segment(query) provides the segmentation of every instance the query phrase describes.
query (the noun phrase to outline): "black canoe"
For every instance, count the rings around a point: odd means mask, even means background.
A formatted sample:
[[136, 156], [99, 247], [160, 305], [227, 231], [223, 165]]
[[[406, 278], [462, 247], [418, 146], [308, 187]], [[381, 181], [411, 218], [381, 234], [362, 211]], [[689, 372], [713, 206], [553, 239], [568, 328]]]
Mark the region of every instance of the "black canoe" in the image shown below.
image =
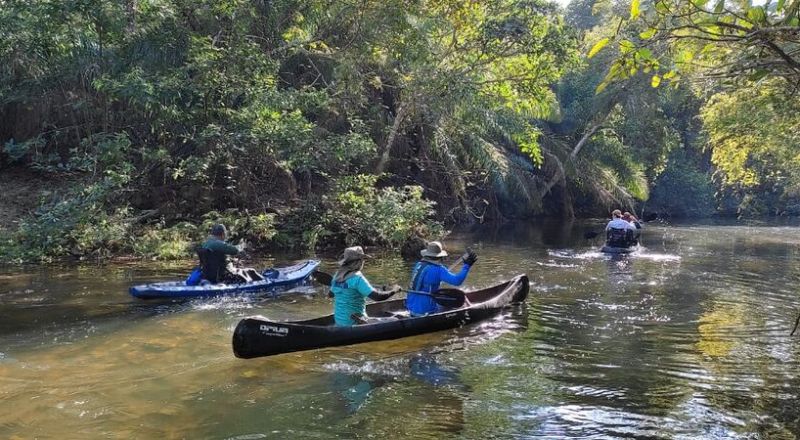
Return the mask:
[[367, 305], [367, 314], [372, 318], [380, 318], [375, 322], [347, 327], [334, 325], [333, 315], [303, 321], [271, 322], [262, 317], [249, 317], [240, 321], [233, 333], [233, 351], [238, 358], [253, 358], [291, 352], [398, 338], [454, 328], [491, 317], [510, 304], [524, 301], [529, 293], [529, 281], [526, 275], [519, 275], [509, 281], [489, 288], [465, 292], [469, 302], [461, 308], [419, 317], [409, 317], [406, 311], [404, 299], [372, 303]]

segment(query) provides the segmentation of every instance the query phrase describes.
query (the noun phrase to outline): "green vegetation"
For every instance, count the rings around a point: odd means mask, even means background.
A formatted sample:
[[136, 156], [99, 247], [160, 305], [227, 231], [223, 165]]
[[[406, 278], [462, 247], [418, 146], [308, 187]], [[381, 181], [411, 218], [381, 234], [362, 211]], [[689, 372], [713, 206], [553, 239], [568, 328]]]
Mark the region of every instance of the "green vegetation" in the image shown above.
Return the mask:
[[[557, 215], [603, 215], [612, 207], [659, 209], [673, 215], [702, 215], [731, 209], [740, 214], [793, 214], [798, 212], [797, 108], [791, 97], [797, 85], [797, 0], [759, 6], [665, 0], [651, 3], [575, 0], [564, 10], [544, 0], [422, 1], [277, 0], [130, 0], [30, 1], [0, 0], [0, 164], [45, 176], [54, 186], [14, 231], [0, 241], [0, 258], [20, 261], [127, 254], [164, 259], [188, 256], [211, 222], [226, 221], [236, 239], [247, 239], [257, 247], [313, 247], [351, 243], [398, 246], [413, 236], [441, 236], [445, 224]], [[754, 117], [748, 105], [765, 110]]]

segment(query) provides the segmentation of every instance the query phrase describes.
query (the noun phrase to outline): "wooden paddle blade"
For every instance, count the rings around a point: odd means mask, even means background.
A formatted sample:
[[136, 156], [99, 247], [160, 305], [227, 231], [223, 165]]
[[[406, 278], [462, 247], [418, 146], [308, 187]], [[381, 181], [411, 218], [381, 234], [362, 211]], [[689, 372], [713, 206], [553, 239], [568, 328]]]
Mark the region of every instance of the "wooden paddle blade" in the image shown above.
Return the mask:
[[317, 270], [315, 270], [312, 274], [313, 279], [319, 283], [328, 286], [330, 286], [333, 280], [332, 275], [328, 274], [328, 273]]
[[434, 300], [437, 304], [447, 308], [454, 309], [462, 307], [465, 304], [466, 296], [463, 291], [456, 289], [441, 289], [431, 294]]

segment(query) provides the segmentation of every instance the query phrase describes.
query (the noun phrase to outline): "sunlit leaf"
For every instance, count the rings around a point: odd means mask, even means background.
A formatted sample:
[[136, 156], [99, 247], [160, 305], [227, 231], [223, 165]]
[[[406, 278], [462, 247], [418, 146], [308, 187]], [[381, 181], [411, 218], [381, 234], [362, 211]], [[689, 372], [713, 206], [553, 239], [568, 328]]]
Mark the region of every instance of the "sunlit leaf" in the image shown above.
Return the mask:
[[755, 6], [748, 9], [747, 14], [748, 18], [754, 23], [758, 24], [762, 24], [766, 22], [766, 14], [764, 8], [760, 6]]
[[629, 53], [633, 52], [636, 48], [636, 45], [632, 42], [628, 40], [623, 40], [619, 42], [620, 49], [622, 53]]
[[655, 28], [651, 28], [641, 33], [640, 32], [639, 37], [644, 40], [647, 40], [651, 38], [656, 34], [657, 30]]
[[661, 81], [661, 77], [658, 75], [653, 75], [652, 79], [651, 80], [651, 85], [653, 88], [657, 88], [660, 85]]
[[609, 43], [610, 39], [608, 38], [604, 38], [595, 43], [595, 44], [590, 50], [588, 54], [588, 58], [592, 58]]
[[630, 14], [631, 19], [637, 19], [641, 12], [640, 9], [640, 0], [632, 0]]

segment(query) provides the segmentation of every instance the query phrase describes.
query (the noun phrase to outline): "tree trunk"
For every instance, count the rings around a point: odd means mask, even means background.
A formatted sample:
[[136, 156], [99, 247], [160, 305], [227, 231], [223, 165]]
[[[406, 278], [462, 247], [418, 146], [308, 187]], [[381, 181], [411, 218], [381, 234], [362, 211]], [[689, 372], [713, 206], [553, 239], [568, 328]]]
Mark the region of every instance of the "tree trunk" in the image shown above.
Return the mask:
[[380, 155], [376, 168], [376, 174], [382, 174], [390, 157], [392, 146], [406, 116], [406, 106], [402, 104], [399, 104], [385, 144]]
[[[596, 132], [601, 128], [604, 121], [606, 120], [604, 116], [600, 121], [596, 122], [581, 138], [575, 146], [570, 154], [569, 158], [574, 161], [581, 150]], [[555, 159], [559, 171], [553, 175], [542, 192], [540, 197], [543, 198], [548, 194], [557, 183], [566, 177], [563, 164], [560, 162], [556, 156], [551, 154], [550, 156]]]
[[605, 120], [605, 116], [603, 118], [592, 126], [582, 137], [576, 145], [570, 155], [570, 159], [574, 160], [585, 145], [597, 131], [601, 127]]
[[136, 29], [136, 14], [137, 4], [138, 0], [125, 0], [124, 5], [127, 22], [126, 30], [128, 34], [134, 33]]

